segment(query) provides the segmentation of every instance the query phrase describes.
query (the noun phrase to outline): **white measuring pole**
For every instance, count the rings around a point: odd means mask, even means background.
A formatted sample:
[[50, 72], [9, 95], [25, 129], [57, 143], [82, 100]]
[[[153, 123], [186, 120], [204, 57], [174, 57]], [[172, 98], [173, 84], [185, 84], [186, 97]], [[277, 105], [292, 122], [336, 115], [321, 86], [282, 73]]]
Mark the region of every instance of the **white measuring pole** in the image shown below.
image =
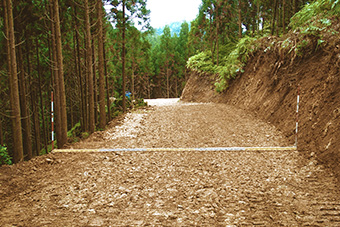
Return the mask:
[[52, 152], [54, 149], [54, 99], [53, 90], [51, 93], [51, 127], [52, 143]]
[[297, 149], [298, 143], [298, 132], [299, 116], [299, 110], [300, 94], [300, 85], [298, 85], [297, 92], [297, 102], [296, 117], [296, 125], [295, 140], [295, 146]]

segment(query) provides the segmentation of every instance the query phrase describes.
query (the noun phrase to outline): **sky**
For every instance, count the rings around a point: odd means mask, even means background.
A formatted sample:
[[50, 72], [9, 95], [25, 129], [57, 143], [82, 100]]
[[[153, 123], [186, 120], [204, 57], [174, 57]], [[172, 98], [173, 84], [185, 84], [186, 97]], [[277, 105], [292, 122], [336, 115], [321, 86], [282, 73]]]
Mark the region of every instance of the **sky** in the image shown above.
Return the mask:
[[150, 23], [153, 28], [160, 28], [164, 26], [173, 22], [180, 22], [186, 20], [188, 23], [195, 19], [198, 14], [199, 8], [202, 1], [200, 0], [147, 0], [147, 9], [151, 10], [150, 17]]

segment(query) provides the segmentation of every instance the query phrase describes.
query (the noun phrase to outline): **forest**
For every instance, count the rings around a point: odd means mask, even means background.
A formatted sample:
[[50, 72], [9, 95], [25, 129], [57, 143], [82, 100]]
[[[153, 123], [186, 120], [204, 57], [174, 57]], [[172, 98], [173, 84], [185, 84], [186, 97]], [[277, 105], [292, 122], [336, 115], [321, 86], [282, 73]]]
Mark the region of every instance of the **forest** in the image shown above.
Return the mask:
[[[66, 144], [88, 136], [98, 130], [104, 130], [107, 123], [115, 117], [138, 105], [143, 105], [143, 98], [179, 97], [186, 83], [188, 70], [196, 70], [220, 74], [220, 81], [216, 86], [218, 91], [227, 88], [228, 79], [242, 70], [246, 60], [239, 56], [246, 56], [255, 45], [255, 40], [265, 36], [283, 36], [288, 30], [304, 25], [299, 23], [311, 15], [300, 13], [306, 4], [321, 10], [326, 10], [325, 6], [339, 10], [338, 0], [321, 0], [317, 1], [295, 0], [202, 0], [197, 18], [190, 22], [181, 23], [179, 32], [172, 32], [170, 26], [165, 26], [161, 33], [158, 28], [150, 28], [147, 0], [36, 0], [1, 0], [0, 15], [0, 46], [1, 50], [0, 57], [0, 109], [0, 164], [16, 163], [50, 152], [55, 131], [56, 143], [52, 146], [61, 148]], [[126, 93], [131, 93], [131, 97], [127, 98]]]

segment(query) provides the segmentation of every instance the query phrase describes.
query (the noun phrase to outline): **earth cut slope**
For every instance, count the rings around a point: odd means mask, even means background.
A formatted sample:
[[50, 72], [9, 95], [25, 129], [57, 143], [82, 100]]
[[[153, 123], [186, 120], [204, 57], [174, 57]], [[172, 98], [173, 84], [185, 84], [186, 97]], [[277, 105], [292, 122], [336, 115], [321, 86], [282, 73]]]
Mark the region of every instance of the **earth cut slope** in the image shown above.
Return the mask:
[[[297, 94], [298, 86], [300, 86], [299, 138], [298, 149], [308, 157], [316, 157], [319, 162], [332, 168], [338, 179], [340, 179], [340, 168], [339, 164], [340, 156], [340, 132], [339, 128], [340, 122], [340, 76], [339, 72], [340, 56], [339, 41], [337, 37], [325, 47], [317, 50], [313, 50], [298, 58], [293, 61], [287, 56], [283, 56], [278, 49], [267, 52], [262, 49], [258, 50], [248, 62], [245, 68], [245, 72], [230, 83], [226, 91], [219, 94], [215, 92], [214, 82], [216, 81], [216, 76], [192, 72], [181, 97], [183, 101], [227, 103], [246, 110], [254, 114], [263, 120], [271, 123], [284, 133], [293, 146], [295, 139], [295, 127]], [[271, 39], [272, 37], [263, 39]]]

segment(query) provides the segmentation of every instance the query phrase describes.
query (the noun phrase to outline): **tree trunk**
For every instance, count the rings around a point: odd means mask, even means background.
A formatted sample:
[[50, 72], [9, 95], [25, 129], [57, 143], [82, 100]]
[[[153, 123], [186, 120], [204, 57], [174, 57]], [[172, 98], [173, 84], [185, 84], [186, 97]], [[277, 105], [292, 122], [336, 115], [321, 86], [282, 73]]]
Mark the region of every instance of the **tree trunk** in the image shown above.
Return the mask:
[[282, 20], [283, 34], [287, 33], [286, 32], [286, 24], [285, 22], [286, 18], [285, 16], [286, 12], [285, 8], [286, 8], [285, 4], [286, 6], [286, 0], [283, 0], [282, 5]]
[[277, 6], [278, 0], [274, 0], [273, 5], [274, 10], [273, 11], [272, 20], [271, 35], [274, 35], [275, 28], [275, 24], [277, 11]]
[[81, 57], [80, 50], [79, 31], [77, 15], [77, 8], [76, 4], [74, 4], [75, 14], [74, 13], [75, 29], [75, 35], [76, 47], [76, 51], [77, 53], [75, 58], [77, 59], [77, 68], [79, 82], [80, 88], [80, 94], [79, 96], [81, 105], [80, 109], [81, 115], [81, 121], [80, 119], [82, 130], [85, 131], [87, 130], [86, 123], [87, 123], [85, 114], [86, 112], [85, 102], [85, 98], [83, 86], [83, 77], [81, 67]]
[[126, 105], [126, 98], [125, 94], [126, 84], [125, 65], [125, 41], [126, 43], [125, 37], [126, 27], [125, 10], [125, 0], [123, 0], [123, 17], [122, 34], [122, 86], [123, 110], [124, 114], [127, 110]]
[[[216, 63], [218, 67], [219, 63], [219, 26], [220, 22], [219, 7], [219, 2], [217, 3], [216, 16], [216, 20], [217, 18], [216, 23], [216, 53], [217, 57], [216, 58]], [[177, 97], [177, 93], [176, 91], [176, 95]], [[176, 86], [177, 88], [177, 85]]]
[[94, 106], [94, 120], [96, 126], [98, 122], [98, 97], [97, 93], [98, 89], [97, 85], [96, 68], [96, 57], [95, 52], [94, 37], [91, 42], [92, 42], [92, 58], [93, 76], [93, 88]]
[[167, 67], [169, 67], [167, 64], [166, 72], [166, 76], [167, 82], [166, 80], [167, 86], [167, 98], [171, 97], [170, 96], [170, 91], [169, 76], [169, 68]]
[[4, 145], [3, 130], [2, 119], [0, 116], [0, 145], [3, 146]]
[[102, 0], [97, 0], [97, 4], [98, 32], [98, 62], [99, 82], [99, 107], [100, 115], [99, 128], [104, 129], [106, 124], [106, 120], [105, 99], [105, 86], [104, 65], [104, 49], [103, 28], [103, 9]]
[[94, 86], [93, 77], [92, 56], [91, 37], [90, 22], [89, 13], [89, 9], [88, 0], [84, 0], [85, 8], [85, 16], [86, 36], [86, 45], [87, 53], [86, 57], [87, 61], [87, 75], [89, 95], [88, 99], [89, 111], [89, 132], [92, 133], [95, 131], [95, 127], [94, 102]]
[[103, 39], [103, 50], [104, 66], [104, 71], [106, 87], [107, 109], [108, 110], [107, 115], [107, 120], [110, 121], [111, 121], [111, 105], [109, 91], [109, 86], [107, 70], [107, 63], [105, 47], [105, 42]]
[[52, 17], [51, 26], [52, 47], [52, 80], [51, 82], [54, 94], [54, 124], [55, 128], [56, 139], [58, 139], [58, 135], [61, 135], [60, 110], [60, 98], [58, 97], [59, 93], [58, 72], [57, 48], [56, 41], [55, 17], [54, 2], [56, 0], [52, 0], [50, 9], [51, 11], [51, 19]]
[[30, 160], [33, 157], [32, 152], [32, 147], [31, 128], [31, 124], [27, 103], [26, 94], [26, 82], [25, 77], [24, 66], [23, 61], [22, 46], [20, 46], [16, 49], [18, 49], [18, 53], [19, 67], [20, 70], [19, 75], [19, 87], [20, 103], [21, 115], [22, 119], [21, 121], [22, 127], [23, 143], [24, 149], [25, 147], [24, 153], [26, 160]]
[[[34, 154], [37, 156], [38, 156], [41, 150], [41, 139], [40, 126], [38, 110], [37, 92], [35, 91], [37, 90], [36, 86], [34, 86], [31, 93], [31, 101], [33, 117], [33, 123], [35, 139], [35, 150]], [[30, 85], [33, 86], [33, 85], [34, 84]]]
[[57, 135], [58, 145], [59, 148], [62, 148], [67, 142], [67, 116], [65, 86], [64, 82], [64, 78], [63, 59], [62, 50], [61, 31], [60, 26], [59, 11], [58, 0], [54, 0], [54, 5], [53, 3], [54, 11], [55, 32], [56, 40], [56, 44], [57, 64], [57, 68], [58, 72], [57, 76], [58, 80], [55, 82], [58, 83], [58, 93], [57, 98], [59, 98], [59, 102], [58, 103], [60, 106], [59, 124], [61, 125], [61, 130], [60, 135]]
[[132, 63], [132, 71], [131, 82], [131, 86], [132, 100], [135, 100], [135, 74], [134, 76], [135, 68], [135, 59], [133, 56]]
[[278, 6], [276, 18], [276, 35], [278, 38], [279, 34], [279, 26], [281, 25], [280, 20], [281, 16], [280, 18], [281, 9], [280, 0], [277, 0], [278, 4], [277, 4]]
[[[34, 148], [35, 152], [33, 152], [33, 156], [37, 156], [40, 154], [41, 146], [41, 135], [40, 128], [39, 115], [38, 108], [37, 93], [37, 89], [34, 77], [32, 82], [31, 78], [33, 77], [29, 77], [29, 81], [31, 92], [29, 92], [31, 95], [31, 100], [33, 123], [34, 132], [35, 144]], [[26, 53], [27, 69], [28, 75], [31, 75], [32, 69], [31, 71], [30, 51], [29, 52], [30, 46], [29, 40], [26, 36]], [[39, 75], [40, 68], [39, 61], [39, 57], [37, 57], [37, 65], [38, 73]], [[38, 40], [37, 38], [36, 47], [38, 53]], [[45, 123], [43, 120], [43, 124]], [[39, 90], [41, 90], [40, 87]]]
[[297, 4], [298, 0], [293, 0], [293, 14], [297, 13], [298, 10], [296, 9], [298, 9]]
[[242, 21], [241, 8], [242, 10], [241, 0], [239, 0], [238, 5], [239, 9], [238, 7], [238, 20], [239, 34], [239, 38], [242, 38]]
[[23, 160], [23, 145], [22, 141], [21, 120], [19, 93], [18, 83], [17, 66], [16, 58], [15, 43], [14, 26], [12, 8], [12, 0], [4, 0], [6, 37], [8, 37], [7, 42], [7, 53], [8, 67], [10, 83], [10, 100], [12, 112], [12, 116], [13, 138], [13, 160], [15, 164]]

